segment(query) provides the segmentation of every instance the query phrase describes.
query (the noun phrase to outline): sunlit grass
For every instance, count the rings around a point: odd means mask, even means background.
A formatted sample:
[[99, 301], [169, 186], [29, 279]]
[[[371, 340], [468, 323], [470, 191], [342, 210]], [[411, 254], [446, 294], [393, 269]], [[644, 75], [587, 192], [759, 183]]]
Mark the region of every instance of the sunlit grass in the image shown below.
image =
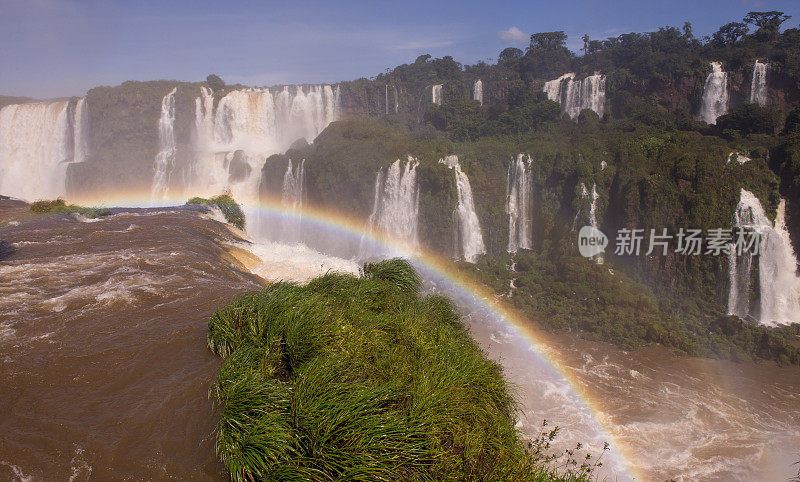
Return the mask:
[[211, 198], [193, 197], [187, 201], [187, 205], [193, 204], [206, 205], [216, 205], [220, 210], [227, 221], [239, 229], [244, 231], [245, 225], [245, 217], [239, 205], [228, 192]]
[[419, 295], [420, 277], [406, 261], [394, 260], [364, 266], [361, 277], [328, 273], [303, 286], [278, 282], [257, 293], [244, 294], [216, 312], [209, 322], [208, 346], [225, 360], [209, 393], [221, 406], [216, 448], [234, 480], [308, 479], [313, 480], [578, 480], [588, 479], [594, 466], [547, 456], [548, 439], [524, 445], [515, 427], [516, 407], [499, 365], [485, 358], [465, 329], [448, 298]]

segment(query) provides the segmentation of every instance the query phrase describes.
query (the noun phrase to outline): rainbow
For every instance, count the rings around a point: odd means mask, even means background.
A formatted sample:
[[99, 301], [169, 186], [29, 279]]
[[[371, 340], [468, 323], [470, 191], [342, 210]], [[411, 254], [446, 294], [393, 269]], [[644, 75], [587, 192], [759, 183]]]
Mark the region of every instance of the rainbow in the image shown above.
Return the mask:
[[[586, 410], [601, 436], [610, 444], [613, 457], [624, 473], [616, 474], [617, 480], [645, 480], [633, 463], [630, 449], [613, 435], [612, 425], [597, 415], [602, 412], [600, 401], [572, 375], [558, 354], [542, 349], [548, 344], [546, 334], [518, 312], [500, 302], [492, 291], [466, 274], [455, 269], [452, 262], [438, 255], [421, 249], [409, 254], [406, 246], [396, 240], [366, 229], [364, 221], [325, 208], [305, 205], [302, 210], [301, 218], [304, 224], [309, 224], [326, 232], [354, 240], [365, 239], [394, 253], [408, 258], [426, 280], [432, 280], [449, 295], [468, 300], [486, 311], [499, 323], [524, 342], [546, 366], [555, 377], [568, 385], [575, 400]], [[256, 204], [243, 203], [247, 213], [274, 216], [292, 215], [281, 202], [279, 198], [262, 198]], [[117, 206], [139, 206], [154, 207], [154, 201], [139, 194], [122, 194], [117, 192], [103, 199], [113, 199]], [[160, 207], [184, 205], [185, 199], [171, 198], [158, 201]]]

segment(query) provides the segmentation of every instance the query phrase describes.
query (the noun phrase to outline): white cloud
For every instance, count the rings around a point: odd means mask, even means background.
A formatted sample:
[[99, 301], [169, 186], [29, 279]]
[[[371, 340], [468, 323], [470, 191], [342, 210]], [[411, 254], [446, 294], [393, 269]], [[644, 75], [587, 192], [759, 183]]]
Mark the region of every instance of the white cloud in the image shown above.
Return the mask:
[[529, 39], [529, 35], [523, 32], [518, 28], [516, 26], [512, 26], [506, 30], [501, 30], [496, 33], [497, 37], [505, 42], [510, 43], [518, 43], [526, 41]]

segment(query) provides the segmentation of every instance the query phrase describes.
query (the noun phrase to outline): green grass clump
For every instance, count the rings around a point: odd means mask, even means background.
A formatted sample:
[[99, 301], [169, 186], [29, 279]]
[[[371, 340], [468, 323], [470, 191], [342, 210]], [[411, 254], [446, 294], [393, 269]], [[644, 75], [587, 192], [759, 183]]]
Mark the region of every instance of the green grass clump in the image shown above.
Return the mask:
[[216, 205], [221, 211], [227, 221], [239, 229], [244, 231], [245, 223], [245, 217], [239, 204], [234, 200], [230, 194], [226, 193], [221, 195], [213, 197], [209, 199], [198, 197], [194, 197], [188, 200], [187, 205], [193, 204], [206, 205]]
[[107, 208], [92, 208], [71, 204], [67, 204], [63, 199], [59, 198], [54, 200], [42, 200], [32, 203], [30, 210], [35, 213], [40, 214], [52, 213], [63, 214], [79, 214], [87, 218], [96, 218], [108, 215], [112, 212]]
[[211, 316], [207, 345], [225, 360], [209, 393], [222, 407], [215, 448], [234, 480], [588, 480], [595, 465], [562, 462], [543, 454], [556, 431], [530, 444], [523, 443], [515, 426], [516, 406], [498, 364], [486, 359], [461, 322], [450, 300], [437, 295], [420, 296], [420, 277], [403, 259], [365, 265], [361, 277], [328, 273], [303, 286], [284, 282], [272, 284], [261, 292], [244, 294]]

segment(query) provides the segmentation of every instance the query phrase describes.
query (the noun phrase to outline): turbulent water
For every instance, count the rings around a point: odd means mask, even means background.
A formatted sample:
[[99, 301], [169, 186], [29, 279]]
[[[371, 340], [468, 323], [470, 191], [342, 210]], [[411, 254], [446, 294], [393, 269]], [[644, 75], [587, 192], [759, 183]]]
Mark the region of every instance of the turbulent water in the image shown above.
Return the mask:
[[722, 71], [722, 64], [718, 62], [711, 62], [712, 72], [707, 76], [703, 90], [700, 114], [700, 119], [709, 124], [715, 124], [718, 117], [726, 113], [728, 108], [729, 98], [727, 83], [727, 72]]
[[437, 105], [441, 105], [443, 100], [442, 95], [442, 84], [437, 84], [432, 86], [431, 91], [431, 102]]
[[735, 226], [755, 230], [761, 234], [758, 261], [758, 308], [751, 306], [751, 271], [753, 267], [753, 256], [749, 252], [738, 255], [732, 248], [728, 263], [729, 281], [728, 313], [744, 318], [755, 318], [762, 324], [771, 326], [800, 322], [800, 278], [797, 274], [797, 259], [791, 244], [785, 222], [785, 200], [780, 201], [774, 224], [770, 220], [757, 197], [749, 191], [742, 189], [735, 216]]
[[0, 109], [0, 193], [25, 200], [51, 199], [65, 195], [67, 164], [74, 162], [81, 162], [86, 154], [85, 126], [87, 121], [84, 99], [67, 101], [8, 105]]
[[753, 74], [751, 83], [750, 102], [759, 104], [763, 106], [767, 101], [767, 66], [766, 64], [756, 60], [754, 61]]
[[[227, 477], [213, 450], [214, 415], [206, 390], [220, 363], [205, 347], [207, 320], [213, 310], [239, 292], [261, 287], [259, 278], [304, 280], [330, 270], [357, 273], [358, 265], [354, 261], [329, 257], [300, 245], [251, 242], [219, 222], [221, 215], [188, 208], [119, 211], [93, 223], [66, 217], [32, 218], [25, 204], [0, 199], [0, 378], [4, 387], [0, 392], [0, 478], [35, 480], [69, 479], [223, 480]], [[624, 445], [646, 479], [783, 480], [792, 473], [793, 454], [800, 450], [800, 369], [674, 357], [659, 347], [627, 353], [605, 345], [555, 337], [544, 341], [543, 351], [562, 360], [565, 372], [599, 401], [598, 416], [612, 427], [608, 433], [598, 432], [591, 416], [567, 385], [519, 336], [470, 294], [451, 290], [445, 280], [435, 279], [441, 292], [454, 297], [466, 315], [472, 334], [490, 356], [501, 361], [524, 410], [518, 427], [535, 436], [543, 418], [563, 428], [555, 449], [583, 442], [596, 456], [605, 441], [617, 442], [604, 458], [603, 476], [623, 475], [617, 456]], [[396, 162], [397, 179], [413, 172], [414, 162]]]
[[471, 187], [468, 177], [462, 170], [457, 156], [451, 155], [439, 161], [454, 171], [458, 198], [456, 207], [453, 213], [454, 223], [454, 243], [457, 258], [472, 263], [476, 262], [479, 257], [487, 252], [485, 247], [478, 217], [475, 210]]
[[[409, 251], [414, 251], [418, 246], [418, 230], [419, 190], [417, 181], [416, 170], [418, 162], [410, 156], [407, 161], [397, 160], [386, 169], [382, 169], [377, 173], [374, 188], [373, 208], [368, 221], [368, 232], [383, 236], [387, 236], [396, 240], [407, 247]], [[361, 243], [360, 257], [364, 258], [382, 253], [374, 253], [364, 238]]]
[[558, 78], [545, 83], [543, 89], [549, 100], [560, 102], [563, 111], [573, 119], [577, 118], [581, 111], [587, 109], [592, 110], [602, 118], [605, 112], [605, 76], [597, 73], [576, 82], [574, 73], [567, 73]]
[[532, 161], [530, 157], [523, 154], [518, 154], [514, 162], [509, 165], [507, 177], [507, 196], [506, 211], [509, 221], [509, 233], [507, 249], [508, 253], [515, 253], [520, 249], [532, 249], [532, 234], [530, 206], [531, 200], [531, 178], [530, 167]]
[[155, 199], [162, 199], [166, 196], [170, 175], [175, 163], [176, 145], [174, 130], [175, 116], [175, 94], [178, 88], [175, 88], [162, 99], [161, 114], [159, 120], [159, 151], [156, 156], [154, 164], [154, 176], [152, 186], [152, 197]]
[[483, 82], [479, 79], [474, 82], [473, 88], [473, 100], [478, 101], [483, 106]]

